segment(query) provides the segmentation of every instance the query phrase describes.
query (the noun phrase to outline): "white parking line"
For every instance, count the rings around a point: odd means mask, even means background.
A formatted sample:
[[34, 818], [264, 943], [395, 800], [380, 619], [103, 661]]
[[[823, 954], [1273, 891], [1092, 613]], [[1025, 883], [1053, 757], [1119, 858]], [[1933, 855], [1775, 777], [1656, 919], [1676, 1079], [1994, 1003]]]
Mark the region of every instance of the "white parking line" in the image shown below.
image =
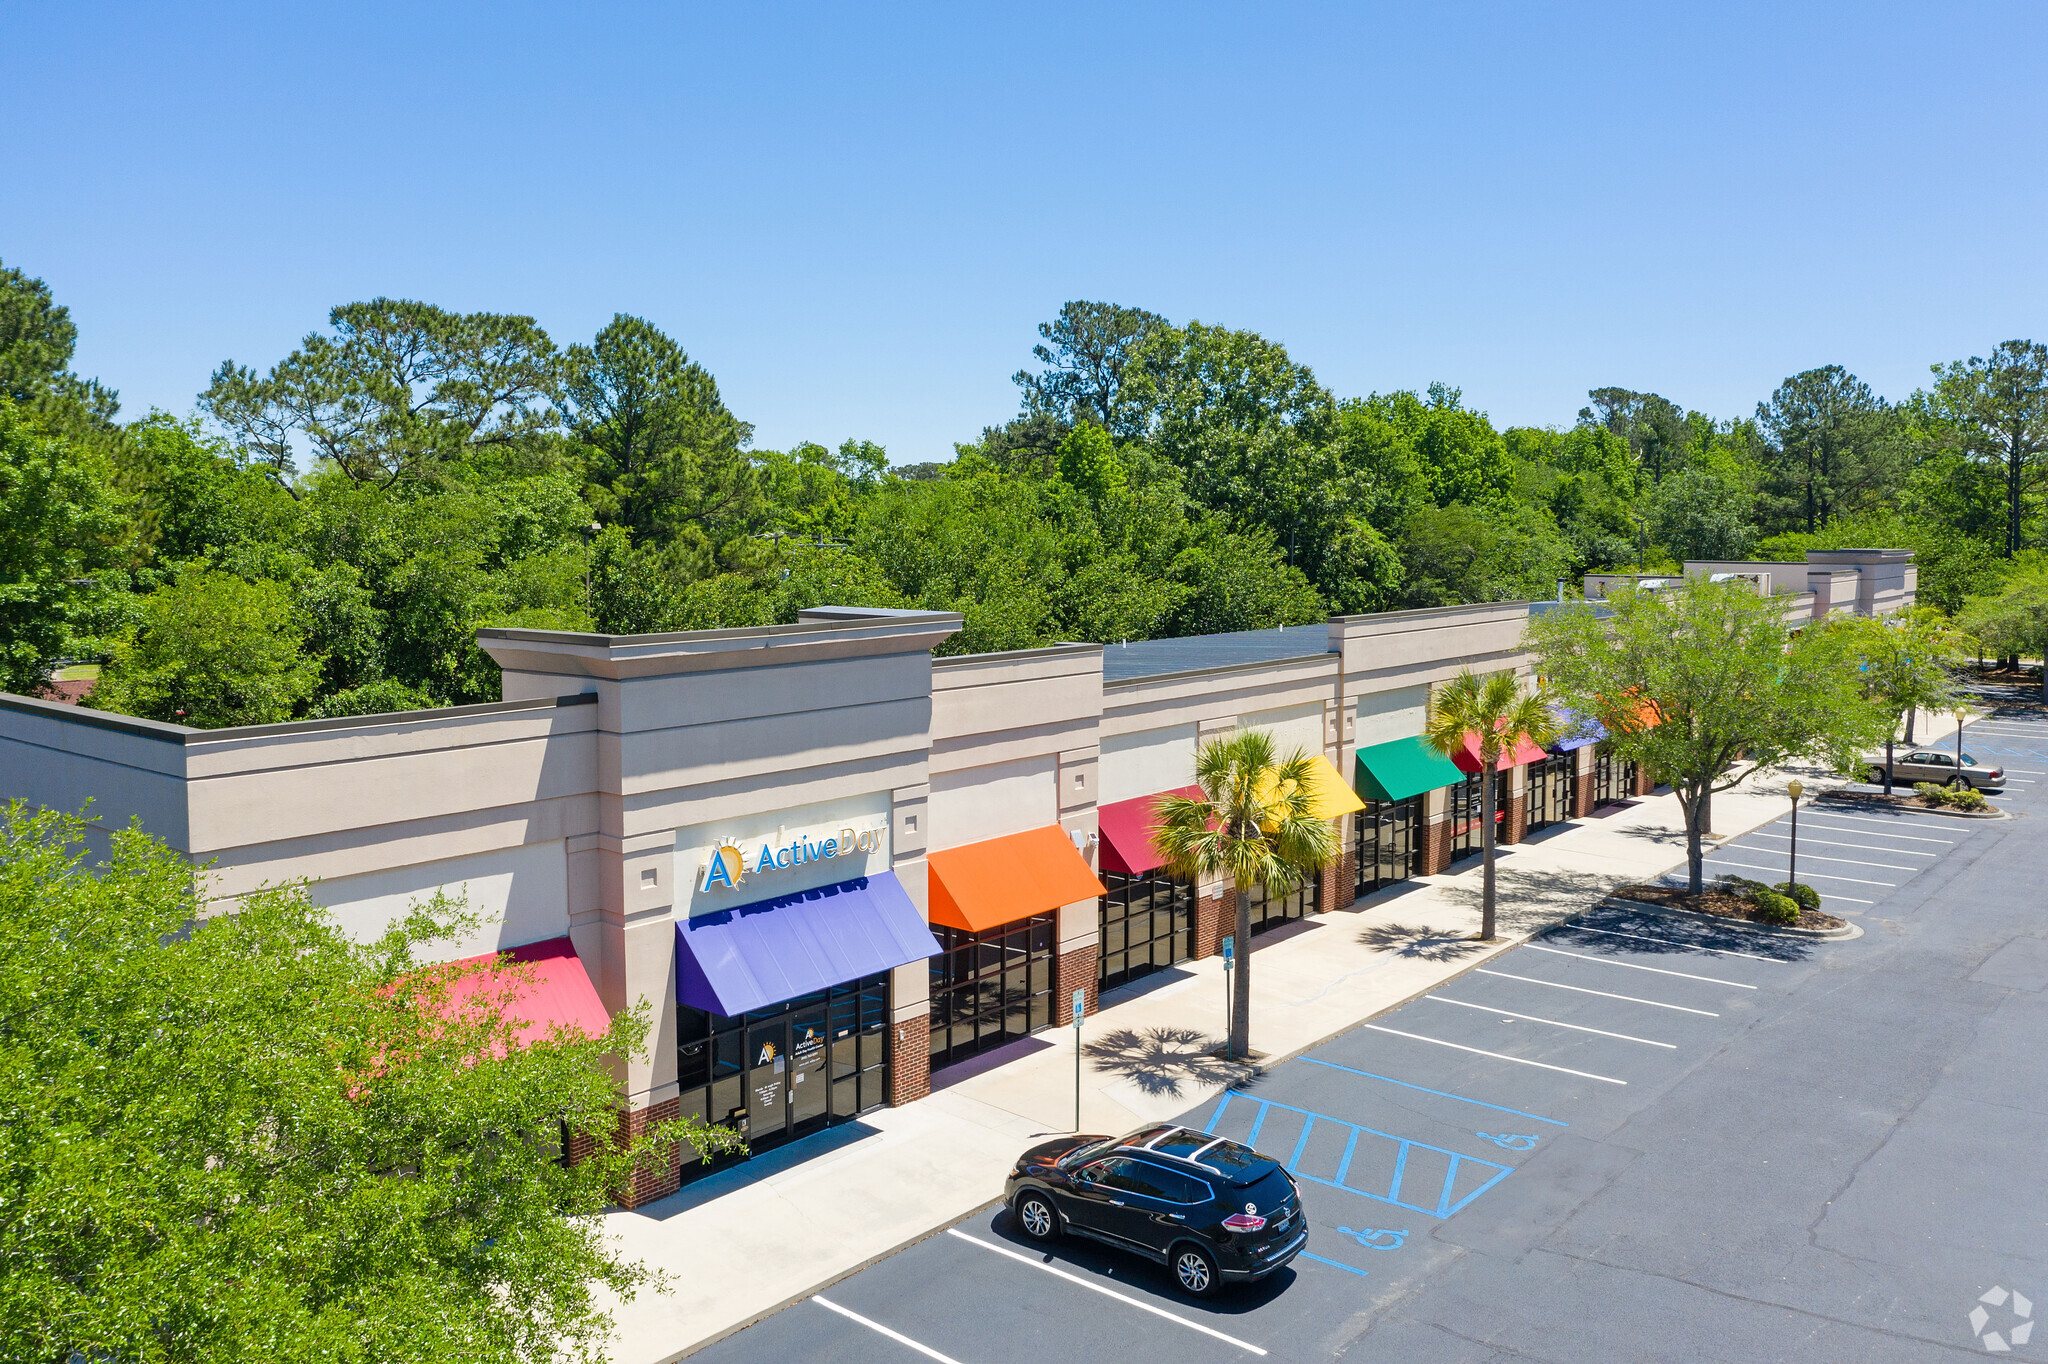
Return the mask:
[[[1881, 836], [1896, 841], [1910, 841], [1928, 843], [1936, 843], [1953, 846], [1956, 840], [1952, 839], [1889, 833], [1858, 827], [1845, 827], [1809, 823], [1806, 827], [1831, 832], [1846, 832], [1855, 833], [1861, 836]], [[1769, 827], [1775, 828], [1788, 827], [1788, 821], [1781, 820]], [[1831, 816], [1835, 818], [1845, 818], [1841, 816]]]
[[1646, 966], [1635, 963], [1617, 961], [1609, 958], [1545, 947], [1532, 943], [1524, 943], [1525, 949], [1582, 959], [1598, 963], [1684, 978], [1738, 988], [1758, 989], [1753, 985]]
[[[1835, 880], [1858, 884], [1881, 886], [1895, 889], [1896, 883], [1869, 880], [1860, 878], [1852, 878], [1820, 873], [1809, 873], [1809, 878]], [[1736, 862], [1723, 862], [1718, 865], [1738, 867], [1746, 869], [1770, 872], [1778, 872], [1790, 870]]]
[[1475, 969], [1474, 973], [1530, 983], [1627, 1002], [1631, 1002], [1703, 1016], [1719, 1018], [1720, 1014], [1716, 1012], [1633, 997], [1503, 972], [1481, 967]]
[[1775, 958], [1728, 949], [1708, 947], [1656, 936], [1602, 929], [1576, 924], [1563, 925], [1571, 931], [1585, 932], [1643, 940], [1680, 946], [1689, 950], [1741, 957], [1778, 964], [1790, 964]]
[[[1887, 847], [1880, 845], [1871, 845], [1816, 838], [1807, 835], [1801, 841], [1821, 845], [1875, 851], [1883, 851], [1897, 855], [1912, 855], [1930, 858], [1939, 857], [1939, 853], [1931, 851], [1907, 850]], [[1763, 837], [1791, 841], [1790, 836], [1773, 833], [1763, 830], [1755, 830], [1747, 837]]]
[[813, 1294], [812, 1301], [842, 1316], [866, 1327], [940, 1364], [960, 1364], [958, 1361], [896, 1331], [828, 1300], [821, 1295]]
[[2035, 776], [2048, 775], [2048, 771], [2042, 771], [2023, 769], [2013, 769], [2007, 768], [2008, 773], [2015, 773], [2024, 772], [2030, 775]]
[[1012, 1259], [1111, 1298], [1262, 1357], [1268, 1354], [1267, 1350], [1136, 1298], [1123, 1294], [1087, 1279], [1010, 1249], [987, 1242], [953, 1228], [948, 1228], [948, 1234], [984, 1249]]
[[1456, 1000], [1432, 994], [1423, 997], [1430, 1001], [1461, 1006], [1495, 1014], [1499, 1016], [1541, 1023], [1577, 1031], [1669, 1049], [1676, 1049], [1676, 1045], [1529, 1015], [1460, 1000]]
[[[1895, 870], [1916, 871], [1923, 869], [1910, 865], [1877, 863], [1866, 859], [1840, 859], [1811, 853], [1806, 860], [1832, 864], [1855, 865]], [[1737, 847], [1735, 851], [1753, 852], [1762, 854], [1780, 851], [1776, 849], [1749, 848]]]
[[1438, 1045], [1488, 1057], [1614, 1084], [1626, 1086], [1627, 1081], [1490, 1051], [1368, 1023], [1363, 1026], [1368, 1029]]
[[[1896, 816], [1874, 817], [1839, 813], [1831, 810], [1817, 812], [1824, 818], [1843, 820], [1859, 823], [1884, 824], [1893, 827], [1915, 827], [1925, 829], [1930, 829], [1947, 826], [1923, 821], [1911, 820]], [[1932, 841], [1953, 842], [1953, 839], [1923, 840]], [[1782, 823], [1787, 821], [1776, 821]]]

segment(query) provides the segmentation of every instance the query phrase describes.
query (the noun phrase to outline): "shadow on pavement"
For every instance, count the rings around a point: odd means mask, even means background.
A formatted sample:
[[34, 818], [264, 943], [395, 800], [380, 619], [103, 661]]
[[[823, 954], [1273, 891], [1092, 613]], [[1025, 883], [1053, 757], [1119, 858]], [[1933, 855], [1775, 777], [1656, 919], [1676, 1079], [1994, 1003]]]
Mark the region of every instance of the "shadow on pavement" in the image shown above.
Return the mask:
[[1395, 923], [1378, 923], [1365, 928], [1356, 939], [1364, 946], [1410, 959], [1439, 963], [1459, 960], [1485, 950], [1483, 944], [1464, 936], [1447, 936], [1436, 930]]
[[1027, 1239], [1015, 1228], [1007, 1208], [998, 1208], [981, 1219], [972, 1219], [961, 1227], [967, 1234], [982, 1236], [1066, 1271], [1101, 1278], [1126, 1290], [1156, 1294], [1162, 1307], [1193, 1317], [1225, 1318], [1258, 1310], [1276, 1300], [1297, 1277], [1291, 1265], [1256, 1283], [1225, 1286], [1211, 1299], [1195, 1299], [1179, 1291], [1168, 1275], [1166, 1267], [1134, 1253], [1122, 1253], [1078, 1236], [1066, 1235], [1048, 1246]]
[[1707, 961], [1695, 949], [1722, 950], [1786, 963], [1803, 962], [1812, 955], [1813, 941], [1781, 937], [1769, 933], [1697, 921], [1693, 918], [1616, 911], [1590, 915], [1579, 923], [1560, 924], [1542, 936], [1591, 955], [1636, 955], [1685, 956]]
[[1206, 1085], [1229, 1085], [1241, 1082], [1251, 1074], [1251, 1068], [1213, 1055], [1225, 1040], [1189, 1027], [1158, 1026], [1140, 1030], [1120, 1029], [1084, 1044], [1083, 1051], [1095, 1070], [1127, 1079], [1148, 1096], [1174, 1098]]

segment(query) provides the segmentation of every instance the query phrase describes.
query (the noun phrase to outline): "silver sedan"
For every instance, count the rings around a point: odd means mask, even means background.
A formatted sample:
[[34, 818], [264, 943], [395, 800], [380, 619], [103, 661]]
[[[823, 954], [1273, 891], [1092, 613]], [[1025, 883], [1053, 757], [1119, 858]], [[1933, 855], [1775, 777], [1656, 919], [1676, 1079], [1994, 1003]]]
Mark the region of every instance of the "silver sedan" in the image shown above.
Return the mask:
[[[1956, 754], [1930, 749], [1913, 749], [1896, 756], [1893, 766], [1893, 784], [1910, 786], [1921, 781], [1956, 787], [1985, 788], [2002, 788], [2005, 784], [2005, 771], [2001, 768], [1979, 765], [1971, 754], [1963, 752], [1959, 769]], [[1884, 759], [1880, 753], [1871, 760], [1865, 778], [1874, 785], [1884, 782]]]

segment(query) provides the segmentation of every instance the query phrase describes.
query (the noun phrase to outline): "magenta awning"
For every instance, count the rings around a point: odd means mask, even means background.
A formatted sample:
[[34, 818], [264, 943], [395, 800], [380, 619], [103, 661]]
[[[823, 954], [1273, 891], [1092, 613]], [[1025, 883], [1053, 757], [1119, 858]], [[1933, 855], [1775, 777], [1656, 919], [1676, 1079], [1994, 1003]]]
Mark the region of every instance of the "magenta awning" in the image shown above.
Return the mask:
[[1157, 805], [1163, 796], [1200, 797], [1202, 793], [1200, 786], [1190, 785], [1181, 788], [1109, 804], [1098, 808], [1099, 862], [1102, 869], [1132, 876], [1144, 875], [1164, 865], [1164, 860], [1153, 848], [1153, 834], [1158, 826]]

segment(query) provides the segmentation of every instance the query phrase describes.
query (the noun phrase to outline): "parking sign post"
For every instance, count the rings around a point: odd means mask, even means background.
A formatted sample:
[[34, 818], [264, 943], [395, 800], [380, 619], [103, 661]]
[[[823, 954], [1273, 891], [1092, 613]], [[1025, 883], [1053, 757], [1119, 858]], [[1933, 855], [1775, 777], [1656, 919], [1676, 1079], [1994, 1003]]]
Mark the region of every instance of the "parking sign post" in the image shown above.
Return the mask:
[[1224, 936], [1221, 941], [1220, 947], [1224, 966], [1225, 1004], [1224, 1016], [1226, 1037], [1226, 1048], [1229, 1059], [1235, 1061], [1234, 1044], [1231, 1039], [1232, 985], [1232, 973], [1234, 969], [1234, 936]]
[[1082, 1028], [1086, 1007], [1085, 990], [1075, 990], [1072, 996], [1072, 1010], [1075, 1044], [1076, 1077], [1075, 1096], [1075, 1130], [1078, 1135], [1081, 1129], [1082, 1050], [1081, 1045]]

